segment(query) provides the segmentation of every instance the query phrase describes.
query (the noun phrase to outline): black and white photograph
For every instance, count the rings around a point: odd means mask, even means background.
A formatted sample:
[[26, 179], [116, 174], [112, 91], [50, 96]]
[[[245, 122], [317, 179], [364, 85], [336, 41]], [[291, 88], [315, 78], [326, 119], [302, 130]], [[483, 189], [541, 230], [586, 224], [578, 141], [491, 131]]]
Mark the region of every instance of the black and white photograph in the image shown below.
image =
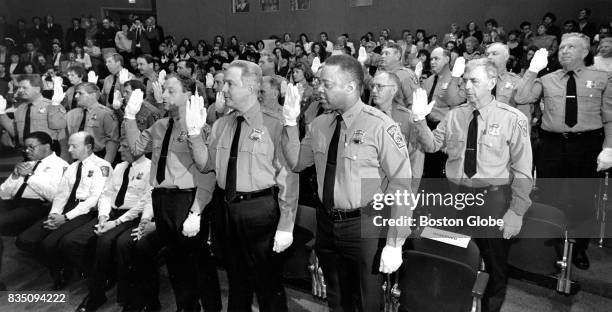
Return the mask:
[[280, 7], [280, 3], [279, 5], [280, 0], [260, 0], [261, 10], [264, 12], [274, 12], [279, 11]]
[[248, 13], [250, 9], [250, 5], [249, 0], [232, 0], [233, 2], [233, 12], [236, 13]]
[[290, 7], [292, 11], [307, 10], [311, 9], [310, 8], [310, 4], [311, 0], [290, 0]]

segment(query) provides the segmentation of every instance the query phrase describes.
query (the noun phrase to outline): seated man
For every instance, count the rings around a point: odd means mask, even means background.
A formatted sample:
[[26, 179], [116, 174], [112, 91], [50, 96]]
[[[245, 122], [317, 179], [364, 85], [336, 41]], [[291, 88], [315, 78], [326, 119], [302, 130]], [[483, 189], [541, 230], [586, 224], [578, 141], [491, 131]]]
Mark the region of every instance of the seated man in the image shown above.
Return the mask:
[[59, 254], [58, 242], [66, 235], [91, 220], [95, 215], [89, 211], [95, 207], [102, 192], [107, 178], [112, 169], [109, 163], [93, 154], [94, 142], [94, 137], [85, 132], [78, 132], [70, 136], [68, 143], [70, 156], [75, 160], [67, 169], [60, 182], [49, 214], [47, 218], [36, 223], [19, 235], [16, 242], [18, 248], [31, 252], [39, 251], [46, 261], [54, 278], [53, 290], [58, 290], [64, 287], [68, 279], [66, 273], [70, 272], [64, 269]]
[[149, 183], [149, 176], [151, 161], [143, 156], [136, 158], [132, 155], [126, 141], [121, 143], [119, 150], [123, 162], [117, 165], [112, 175], [107, 181], [102, 194], [98, 203], [98, 219], [93, 219], [67, 235], [60, 242], [60, 250], [65, 259], [73, 261], [75, 266], [84, 262], [88, 242], [97, 235], [95, 254], [93, 258], [93, 266], [88, 277], [89, 294], [78, 307], [77, 311], [95, 311], [106, 302], [105, 287], [107, 278], [111, 273], [113, 261], [113, 244], [123, 232], [128, 232], [137, 225], [138, 216], [147, 205], [151, 210], [151, 192], [152, 188]]

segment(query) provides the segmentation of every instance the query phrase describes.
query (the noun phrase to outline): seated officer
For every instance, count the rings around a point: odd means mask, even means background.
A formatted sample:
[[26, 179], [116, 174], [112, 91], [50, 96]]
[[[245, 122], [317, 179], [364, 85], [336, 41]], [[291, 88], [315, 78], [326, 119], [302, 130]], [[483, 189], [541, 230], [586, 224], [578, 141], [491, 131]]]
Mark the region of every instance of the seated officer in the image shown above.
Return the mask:
[[51, 149], [52, 139], [46, 132], [37, 131], [30, 134], [25, 140], [25, 150], [27, 161], [18, 163], [13, 172], [0, 186], [0, 231], [0, 235], [15, 235], [21, 232], [38, 220], [45, 217], [48, 213], [58, 185], [54, 181], [59, 181], [68, 165], [65, 161], [57, 156]]
[[117, 165], [112, 175], [107, 181], [103, 192], [98, 203], [98, 218], [90, 221], [64, 237], [60, 243], [60, 249], [65, 259], [73, 261], [74, 266], [84, 262], [88, 242], [97, 235], [95, 254], [93, 258], [93, 267], [88, 278], [89, 294], [78, 307], [77, 311], [94, 311], [107, 301], [104, 292], [107, 276], [111, 275], [111, 271], [113, 260], [113, 246], [118, 237], [124, 232], [128, 232], [137, 225], [138, 215], [143, 211], [145, 206], [151, 206], [151, 187], [148, 181], [151, 161], [143, 156], [136, 158], [131, 154], [126, 142], [122, 142], [119, 149], [123, 162]]
[[91, 220], [95, 215], [89, 211], [95, 207], [102, 192], [107, 178], [112, 169], [109, 163], [93, 154], [94, 138], [86, 132], [78, 132], [69, 137], [69, 146], [68, 150], [71, 156], [75, 161], [69, 166], [61, 179], [49, 214], [47, 218], [36, 223], [19, 235], [16, 243], [19, 248], [30, 252], [39, 251], [47, 262], [54, 278], [53, 290], [62, 289], [67, 281], [66, 270], [62, 269], [59, 254], [58, 242], [66, 235]]

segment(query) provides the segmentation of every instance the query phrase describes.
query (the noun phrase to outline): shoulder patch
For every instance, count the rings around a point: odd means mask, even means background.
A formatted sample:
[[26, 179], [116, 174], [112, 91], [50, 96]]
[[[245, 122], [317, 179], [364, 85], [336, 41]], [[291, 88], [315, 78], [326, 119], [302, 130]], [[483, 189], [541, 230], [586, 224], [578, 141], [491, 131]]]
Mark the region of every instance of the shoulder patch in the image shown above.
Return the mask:
[[365, 105], [363, 109], [363, 111], [371, 115], [379, 118], [383, 120], [384, 120], [385, 117], [389, 117], [388, 116], [378, 109], [374, 107], [366, 105]]
[[398, 125], [394, 124], [387, 128], [386, 131], [392, 139], [399, 150], [406, 147], [406, 142], [405, 144], [404, 138]]
[[102, 166], [100, 167], [103, 177], [107, 177], [109, 176], [109, 172], [110, 168], [107, 166]]

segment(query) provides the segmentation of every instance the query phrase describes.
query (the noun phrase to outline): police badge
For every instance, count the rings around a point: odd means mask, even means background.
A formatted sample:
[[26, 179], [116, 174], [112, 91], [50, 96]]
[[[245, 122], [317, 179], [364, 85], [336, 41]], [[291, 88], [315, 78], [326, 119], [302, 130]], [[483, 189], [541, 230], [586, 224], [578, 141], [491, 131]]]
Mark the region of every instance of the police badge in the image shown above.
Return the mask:
[[489, 124], [488, 133], [489, 135], [496, 136], [500, 134], [500, 126], [497, 124], [491, 124], [490, 126]]
[[98, 115], [94, 114], [93, 115], [91, 118], [91, 120], [97, 120], [97, 116]]
[[46, 112], [45, 107], [41, 107], [39, 110], [39, 113], [44, 114]]
[[586, 88], [594, 88], [596, 84], [595, 83], [594, 81], [587, 80], [586, 83]]
[[515, 88], [514, 87], [514, 85], [510, 82], [506, 82], [505, 86], [504, 87], [504, 88], [509, 89]]
[[93, 170], [89, 170], [88, 173], [87, 177], [92, 177], [93, 175]]
[[187, 135], [189, 134], [185, 131], [181, 131], [179, 135], [176, 140], [181, 143], [186, 141], [187, 139]]
[[253, 129], [249, 136], [250, 139], [256, 141], [261, 142], [262, 140], [263, 134], [264, 134], [263, 130], [257, 129]]
[[364, 143], [364, 139], [366, 132], [362, 130], [356, 130], [353, 135], [352, 140], [353, 143], [358, 144], [362, 144]]
[[137, 180], [141, 180], [143, 175], [142, 171], [141, 173], [140, 171], [136, 177]]

